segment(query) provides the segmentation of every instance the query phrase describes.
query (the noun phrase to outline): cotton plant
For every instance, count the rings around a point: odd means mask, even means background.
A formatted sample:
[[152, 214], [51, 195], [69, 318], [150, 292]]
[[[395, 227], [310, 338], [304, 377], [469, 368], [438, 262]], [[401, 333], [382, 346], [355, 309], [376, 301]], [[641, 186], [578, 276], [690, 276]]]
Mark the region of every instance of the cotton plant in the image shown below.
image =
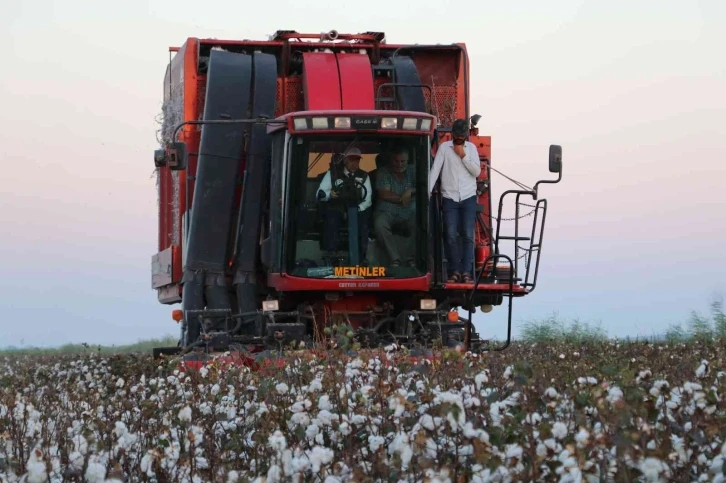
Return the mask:
[[505, 353], [493, 355], [447, 353], [436, 361], [410, 363], [402, 347], [395, 345], [350, 356], [339, 350], [317, 355], [303, 352], [288, 356], [282, 369], [273, 365], [256, 371], [210, 363], [198, 371], [184, 371], [174, 364], [155, 362], [144, 356], [61, 355], [52, 357], [13, 356], [0, 359], [0, 383], [11, 390], [0, 391], [0, 481], [17, 482], [79, 480], [99, 482], [174, 481], [196, 482], [359, 481], [369, 476], [375, 481], [586, 481], [725, 481], [726, 446], [718, 429], [726, 409], [722, 395], [726, 387], [723, 350], [718, 344], [634, 345], [616, 343], [539, 345], [514, 343]]

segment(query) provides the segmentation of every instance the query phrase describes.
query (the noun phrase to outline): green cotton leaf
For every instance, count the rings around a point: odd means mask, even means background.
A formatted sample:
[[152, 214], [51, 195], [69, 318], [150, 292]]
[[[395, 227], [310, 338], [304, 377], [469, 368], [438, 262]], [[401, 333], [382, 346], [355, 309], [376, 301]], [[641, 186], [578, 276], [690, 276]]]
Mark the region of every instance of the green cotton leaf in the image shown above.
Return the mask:
[[513, 368], [516, 375], [519, 375], [528, 379], [532, 378], [534, 374], [533, 367], [529, 361], [522, 361], [516, 363]]
[[591, 398], [590, 391], [580, 391], [582, 392], [578, 392], [577, 396], [575, 398], [575, 403], [576, 407], [580, 407], [580, 408], [588, 406]]
[[633, 404], [640, 404], [642, 401], [645, 394], [641, 389], [637, 388], [632, 388], [625, 391], [625, 398], [626, 402]]
[[601, 370], [601, 374], [609, 378], [612, 378], [622, 371], [622, 369], [614, 365], [605, 365]]

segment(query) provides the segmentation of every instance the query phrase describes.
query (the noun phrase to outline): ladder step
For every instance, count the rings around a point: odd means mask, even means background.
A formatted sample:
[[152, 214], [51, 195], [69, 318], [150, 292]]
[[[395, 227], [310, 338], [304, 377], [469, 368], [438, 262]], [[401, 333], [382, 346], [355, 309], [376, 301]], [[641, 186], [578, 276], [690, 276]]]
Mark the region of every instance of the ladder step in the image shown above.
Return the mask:
[[525, 241], [530, 240], [530, 237], [523, 237], [505, 236], [500, 236], [499, 239], [502, 240], [508, 240]]

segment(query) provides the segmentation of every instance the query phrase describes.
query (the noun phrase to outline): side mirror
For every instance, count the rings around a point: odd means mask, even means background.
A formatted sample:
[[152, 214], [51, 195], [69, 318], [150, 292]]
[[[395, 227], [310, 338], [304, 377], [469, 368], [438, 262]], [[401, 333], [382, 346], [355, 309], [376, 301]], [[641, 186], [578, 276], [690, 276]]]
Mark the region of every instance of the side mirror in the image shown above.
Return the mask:
[[550, 145], [549, 150], [549, 171], [552, 173], [560, 173], [562, 168], [562, 147], [558, 145]]
[[187, 168], [187, 155], [185, 142], [174, 142], [166, 149], [158, 149], [154, 151], [154, 163], [157, 168], [168, 165], [170, 170], [183, 170]]
[[187, 165], [187, 159], [186, 144], [183, 142], [173, 142], [169, 148], [167, 153], [168, 157], [168, 165], [171, 170], [182, 170], [186, 169]]
[[165, 150], [161, 149], [158, 149], [154, 151], [154, 164], [156, 168], [159, 168], [166, 165], [167, 160], [166, 159], [166, 154]]

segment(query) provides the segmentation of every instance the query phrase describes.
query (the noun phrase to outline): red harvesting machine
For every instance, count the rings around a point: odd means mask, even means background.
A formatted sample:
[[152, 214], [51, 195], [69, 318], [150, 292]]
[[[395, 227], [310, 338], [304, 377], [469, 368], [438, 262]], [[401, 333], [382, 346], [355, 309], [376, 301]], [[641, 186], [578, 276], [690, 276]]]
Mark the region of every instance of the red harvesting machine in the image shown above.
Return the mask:
[[[476, 126], [481, 116], [470, 114], [469, 65], [465, 45], [390, 45], [382, 32], [303, 34], [293, 31], [279, 31], [265, 41], [188, 38], [180, 48], [172, 48], [164, 82], [161, 146], [155, 153], [159, 201], [159, 252], [152, 258], [152, 286], [161, 304], [182, 304], [171, 313], [182, 329], [178, 346], [154, 348], [154, 357], [173, 353], [197, 358], [208, 352], [237, 350], [252, 354], [285, 348], [317, 346], [321, 341], [365, 347], [394, 343], [404, 346], [430, 347], [434, 344], [471, 350], [500, 350], [510, 345], [513, 298], [530, 294], [536, 287], [547, 201], [538, 197], [538, 184], [561, 181], [561, 146], [549, 146], [549, 172], [557, 174], [557, 180], [541, 180], [532, 188], [505, 191], [500, 197], [497, 217], [492, 216], [490, 136], [480, 135]], [[477, 210], [473, 236], [476, 277], [472, 283], [447, 283], [441, 194], [438, 181], [431, 195], [428, 189], [429, 172], [438, 146], [450, 138], [455, 119], [465, 119], [469, 128], [468, 140], [477, 147], [482, 170], [477, 180]], [[379, 197], [374, 180], [389, 167], [392, 153], [403, 153], [416, 184], [408, 206], [414, 222], [390, 229], [384, 237], [375, 220]], [[470, 317], [479, 307], [484, 313], [501, 304], [508, 297], [508, 333], [505, 345], [493, 348], [475, 332]], [[331, 209], [321, 186], [329, 170], [340, 168], [344, 156], [353, 149], [359, 156], [363, 178], [349, 182], [336, 177], [335, 186], [352, 195]], [[500, 235], [504, 201], [514, 203], [514, 228]], [[344, 328], [338, 338], [330, 333], [333, 325]], [[404, 264], [393, 263], [390, 256], [397, 251]], [[530, 214], [531, 225], [520, 227], [520, 220]], [[513, 243], [508, 256], [499, 244]], [[363, 199], [371, 200], [366, 211], [359, 208]], [[458, 307], [468, 310], [468, 318], [459, 316]]]

